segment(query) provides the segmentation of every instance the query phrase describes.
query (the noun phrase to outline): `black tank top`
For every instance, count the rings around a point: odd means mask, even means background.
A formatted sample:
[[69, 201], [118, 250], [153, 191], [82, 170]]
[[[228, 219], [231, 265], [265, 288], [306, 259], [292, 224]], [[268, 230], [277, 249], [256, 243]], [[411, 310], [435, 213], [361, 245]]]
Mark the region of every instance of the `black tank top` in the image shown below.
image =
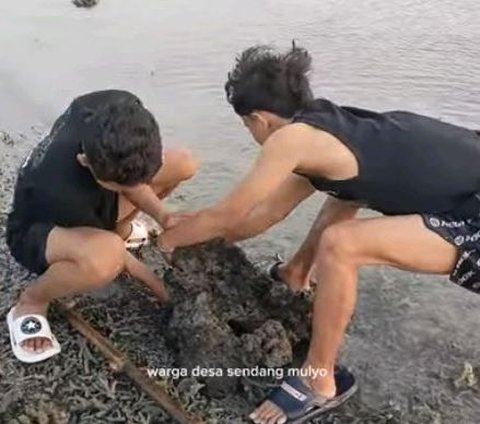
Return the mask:
[[344, 143], [356, 157], [359, 168], [359, 175], [351, 179], [339, 181], [328, 180], [319, 176], [305, 175], [317, 189], [342, 199], [357, 201], [370, 208], [386, 214], [399, 214], [453, 212], [458, 211], [459, 216], [475, 194], [480, 191], [480, 136], [477, 132], [427, 117], [403, 111], [394, 111], [381, 113], [350, 107], [340, 107], [325, 99], [317, 99], [306, 109], [295, 115], [294, 122], [302, 122], [330, 133]]

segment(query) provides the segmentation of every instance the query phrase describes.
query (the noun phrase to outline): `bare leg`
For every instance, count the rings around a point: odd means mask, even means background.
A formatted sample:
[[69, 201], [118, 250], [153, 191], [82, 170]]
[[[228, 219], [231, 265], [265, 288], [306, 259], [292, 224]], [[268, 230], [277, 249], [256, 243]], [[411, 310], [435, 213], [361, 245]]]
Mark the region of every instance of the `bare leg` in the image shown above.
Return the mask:
[[[30, 313], [46, 315], [48, 307], [53, 300], [98, 288], [110, 282], [121, 272], [125, 265], [125, 249], [123, 241], [113, 233], [91, 228], [65, 228], [55, 227], [50, 233], [47, 242], [47, 262], [51, 264], [47, 271], [25, 289], [21, 295], [15, 308], [15, 317]], [[34, 351], [41, 352], [49, 346], [50, 342], [46, 339], [37, 338], [26, 341], [23, 347]]]
[[359, 207], [358, 205], [333, 198], [328, 198], [322, 207], [309, 233], [301, 246], [290, 260], [279, 268], [279, 272], [282, 280], [287, 282], [293, 291], [299, 291], [309, 289], [312, 276], [315, 272], [315, 259], [318, 255], [319, 243], [322, 233], [327, 227], [337, 223], [355, 218]]
[[[317, 289], [314, 306], [312, 339], [304, 367], [325, 368], [328, 372], [326, 377], [311, 378], [306, 382], [321, 395], [331, 399], [336, 391], [333, 373], [336, 357], [348, 323], [354, 311], [356, 297], [358, 270], [361, 266], [380, 264], [394, 266], [398, 268], [422, 272], [448, 274], [454, 266], [457, 256], [456, 248], [425, 227], [420, 216], [416, 216], [386, 217], [370, 219], [356, 219], [333, 225], [325, 230], [320, 241], [316, 263], [321, 278]], [[274, 424], [285, 422], [285, 417], [274, 405], [266, 401], [255, 412], [255, 422], [263, 424]]]

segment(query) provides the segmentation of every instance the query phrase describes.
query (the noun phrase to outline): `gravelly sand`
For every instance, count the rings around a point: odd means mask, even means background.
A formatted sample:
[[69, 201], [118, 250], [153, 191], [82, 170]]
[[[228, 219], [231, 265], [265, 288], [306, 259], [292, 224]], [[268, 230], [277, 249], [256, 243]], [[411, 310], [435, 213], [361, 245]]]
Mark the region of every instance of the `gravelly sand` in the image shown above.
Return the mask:
[[[154, 299], [135, 282], [123, 278], [101, 293], [79, 298], [77, 307], [83, 316], [142, 367], [191, 367], [197, 364], [214, 368], [247, 364], [280, 366], [292, 360], [295, 364], [301, 360], [308, 335], [309, 300], [293, 296], [264, 277], [238, 249], [214, 243], [199, 248], [180, 251], [177, 256], [178, 268], [167, 274], [167, 281], [174, 296], [174, 311], [156, 304]], [[436, 277], [423, 276], [413, 279], [406, 273], [380, 271], [362, 278], [358, 309], [349, 331], [341, 360], [356, 372], [362, 389], [353, 401], [337, 413], [315, 422], [321, 423], [356, 423], [475, 424], [480, 410], [479, 383], [470, 386], [472, 374], [462, 376], [466, 362], [472, 365], [474, 374], [480, 371], [478, 327], [480, 320], [480, 296], [474, 296]], [[138, 392], [126, 378], [116, 375], [92, 347], [68, 325], [57, 311], [52, 310], [50, 320], [63, 348], [62, 354], [44, 364], [24, 366], [15, 361], [10, 351], [7, 328], [3, 319], [0, 325], [0, 423], [168, 423], [168, 417], [144, 395]], [[268, 387], [265, 380], [250, 381], [227, 379], [201, 381], [187, 379], [161, 382], [188, 407], [213, 423], [243, 423], [245, 415], [265, 393]], [[3, 162], [0, 172], [0, 182], [3, 189], [0, 195], [0, 315], [4, 317], [22, 286], [32, 279], [8, 254], [3, 239], [5, 219], [11, 195], [14, 172], [26, 150], [26, 139], [0, 133], [0, 146]], [[142, 256], [159, 272], [163, 272], [163, 265], [153, 249], [145, 249]]]

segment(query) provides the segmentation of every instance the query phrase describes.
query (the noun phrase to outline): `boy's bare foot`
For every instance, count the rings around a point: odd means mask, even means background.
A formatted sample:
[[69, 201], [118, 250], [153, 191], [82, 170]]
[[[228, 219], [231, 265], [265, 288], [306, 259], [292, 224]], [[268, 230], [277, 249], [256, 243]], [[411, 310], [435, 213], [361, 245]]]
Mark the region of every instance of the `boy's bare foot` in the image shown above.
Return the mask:
[[[19, 300], [15, 306], [13, 312], [13, 319], [28, 315], [33, 314], [41, 315], [46, 317], [48, 309], [48, 303], [36, 303], [24, 298], [27, 296], [21, 296]], [[41, 353], [47, 350], [52, 347], [52, 342], [47, 338], [41, 337], [37, 337], [39, 338], [34, 338], [24, 341], [21, 345], [25, 350], [34, 353]]]

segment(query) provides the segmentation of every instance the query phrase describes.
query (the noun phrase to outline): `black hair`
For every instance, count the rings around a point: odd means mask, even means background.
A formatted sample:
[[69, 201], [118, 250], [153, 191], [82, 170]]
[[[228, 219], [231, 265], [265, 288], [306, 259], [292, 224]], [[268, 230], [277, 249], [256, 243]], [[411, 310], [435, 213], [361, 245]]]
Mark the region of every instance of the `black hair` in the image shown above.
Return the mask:
[[308, 78], [312, 60], [310, 55], [305, 49], [296, 46], [293, 41], [292, 47], [287, 53], [283, 54], [276, 51], [270, 46], [260, 45], [249, 48], [244, 51], [237, 57], [234, 68], [228, 75], [228, 79], [225, 85], [225, 89], [228, 102], [232, 105], [236, 113], [242, 116], [246, 116], [257, 110], [269, 111], [285, 118], [290, 118], [299, 110], [305, 107], [313, 98]]
[[114, 182], [121, 185], [130, 186], [150, 181], [162, 165], [162, 146], [160, 133], [158, 125], [152, 114], [144, 107], [139, 99], [129, 92], [116, 90], [105, 91], [92, 93], [78, 98], [72, 103], [73, 112], [76, 116], [83, 149], [94, 174], [97, 179], [107, 182]]

